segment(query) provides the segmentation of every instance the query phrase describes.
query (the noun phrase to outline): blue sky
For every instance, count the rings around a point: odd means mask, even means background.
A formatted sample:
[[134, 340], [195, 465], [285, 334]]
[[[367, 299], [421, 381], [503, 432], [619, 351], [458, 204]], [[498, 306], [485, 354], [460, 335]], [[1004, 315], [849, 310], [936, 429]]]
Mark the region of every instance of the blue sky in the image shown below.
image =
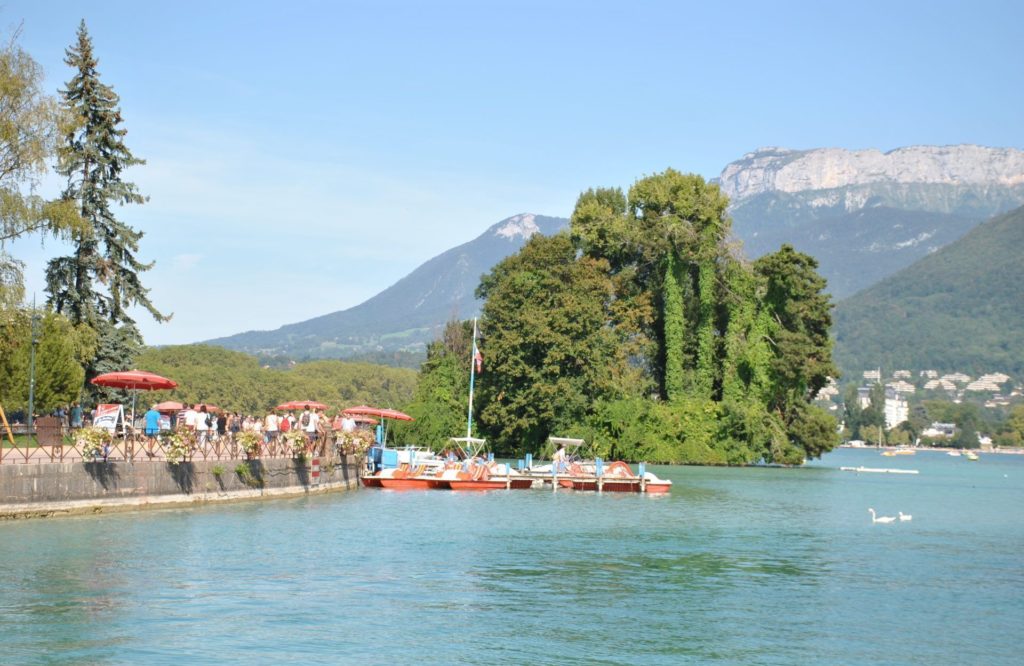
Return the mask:
[[[422, 262], [481, 233], [487, 226], [518, 212], [568, 216], [580, 191], [593, 186], [621, 185], [669, 166], [715, 177], [727, 163], [760, 146], [870, 148], [967, 143], [1024, 148], [1024, 49], [1020, 44], [1024, 2], [693, 3], [675, 2], [302, 2], [36, 2], [9, 1], [0, 8], [0, 26], [8, 32], [21, 23], [20, 45], [43, 65], [53, 92], [72, 76], [61, 59], [83, 17], [92, 35], [102, 78], [120, 94], [129, 147], [149, 163], [128, 173], [151, 201], [121, 210], [121, 218], [146, 233], [139, 256], [158, 263], [144, 278], [158, 307], [175, 315], [160, 326], [143, 313], [137, 316], [148, 344], [186, 343], [252, 329], [272, 328], [355, 305], [395, 282]], [[41, 298], [45, 260], [64, 250], [58, 242], [19, 240], [10, 250], [27, 262], [27, 286]], [[43, 184], [55, 196], [62, 184], [55, 180]]]

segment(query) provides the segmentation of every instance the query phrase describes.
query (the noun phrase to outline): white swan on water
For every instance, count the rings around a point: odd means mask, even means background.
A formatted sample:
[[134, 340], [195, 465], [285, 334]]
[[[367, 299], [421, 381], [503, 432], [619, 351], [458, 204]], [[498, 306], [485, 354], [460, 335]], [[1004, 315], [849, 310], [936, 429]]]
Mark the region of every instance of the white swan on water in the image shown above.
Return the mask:
[[898, 511], [899, 519], [902, 522], [911, 521], [912, 519], [912, 515], [903, 514], [901, 510], [899, 513]]
[[877, 517], [874, 509], [869, 507], [868, 511], [871, 513], [872, 523], [885, 523], [883, 524], [891, 523], [897, 520], [897, 518], [893, 516], [885, 516]]

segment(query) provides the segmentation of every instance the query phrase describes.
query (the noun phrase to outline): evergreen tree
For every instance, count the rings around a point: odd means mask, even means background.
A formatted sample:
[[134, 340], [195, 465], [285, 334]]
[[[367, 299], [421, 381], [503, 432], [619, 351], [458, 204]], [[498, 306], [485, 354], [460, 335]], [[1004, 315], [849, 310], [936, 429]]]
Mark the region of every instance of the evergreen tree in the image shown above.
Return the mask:
[[91, 40], [83, 20], [77, 32], [77, 42], [66, 51], [65, 63], [76, 71], [61, 94], [63, 106], [71, 119], [58, 150], [57, 172], [68, 180], [62, 199], [76, 203], [86, 227], [72, 233], [74, 255], [52, 259], [47, 268], [47, 290], [50, 302], [57, 311], [66, 314], [74, 324], [85, 323], [96, 330], [100, 339], [100, 356], [90, 369], [92, 375], [102, 366], [126, 366], [131, 359], [121, 355], [141, 344], [141, 337], [126, 309], [136, 305], [144, 307], [159, 322], [167, 319], [152, 303], [138, 275], [153, 266], [137, 259], [138, 243], [144, 234], [116, 218], [114, 205], [141, 204], [146, 200], [132, 183], [123, 179], [124, 170], [145, 162], [135, 157], [125, 144], [118, 96], [111, 87], [101, 82]]

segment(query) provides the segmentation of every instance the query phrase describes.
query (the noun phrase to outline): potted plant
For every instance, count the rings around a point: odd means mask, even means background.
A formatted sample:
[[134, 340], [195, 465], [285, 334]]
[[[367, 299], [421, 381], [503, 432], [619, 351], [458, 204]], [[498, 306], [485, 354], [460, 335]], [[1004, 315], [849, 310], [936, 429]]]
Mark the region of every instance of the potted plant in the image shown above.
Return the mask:
[[340, 434], [337, 441], [341, 452], [346, 455], [364, 455], [374, 443], [374, 434], [366, 430], [357, 430], [350, 432]]
[[293, 457], [300, 459], [304, 458], [308, 447], [309, 441], [305, 433], [299, 430], [293, 430], [284, 434], [285, 442], [292, 452]]
[[76, 434], [77, 439], [77, 443], [81, 448], [83, 459], [105, 457], [105, 453], [112, 441], [113, 436], [111, 432], [105, 428], [93, 427], [79, 429]]
[[242, 448], [248, 459], [254, 459], [258, 457], [263, 443], [263, 438], [262, 434], [249, 430], [243, 431], [236, 434], [235, 440]]
[[175, 430], [167, 437], [168, 447], [166, 451], [167, 460], [171, 465], [176, 465], [188, 459], [194, 451], [197, 443], [197, 437], [195, 431], [186, 427], [180, 427]]

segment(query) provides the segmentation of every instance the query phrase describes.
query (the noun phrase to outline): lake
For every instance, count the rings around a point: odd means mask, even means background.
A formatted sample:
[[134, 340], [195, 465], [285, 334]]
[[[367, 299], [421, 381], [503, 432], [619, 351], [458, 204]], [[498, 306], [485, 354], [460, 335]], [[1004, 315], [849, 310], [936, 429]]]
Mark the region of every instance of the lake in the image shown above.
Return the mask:
[[[1019, 663], [1024, 615], [1024, 456], [984, 454], [977, 463], [931, 451], [888, 459], [874, 450], [838, 450], [800, 469], [653, 467], [676, 484], [668, 497], [533, 490], [466, 493], [369, 489], [307, 498], [0, 524], [0, 662], [7, 664], [249, 663], [472, 664], [508, 663], [611, 664], [741, 663], [746, 664]], [[919, 476], [839, 472], [840, 466], [918, 468]], [[913, 521], [872, 525], [868, 506], [882, 515], [911, 514]]]

